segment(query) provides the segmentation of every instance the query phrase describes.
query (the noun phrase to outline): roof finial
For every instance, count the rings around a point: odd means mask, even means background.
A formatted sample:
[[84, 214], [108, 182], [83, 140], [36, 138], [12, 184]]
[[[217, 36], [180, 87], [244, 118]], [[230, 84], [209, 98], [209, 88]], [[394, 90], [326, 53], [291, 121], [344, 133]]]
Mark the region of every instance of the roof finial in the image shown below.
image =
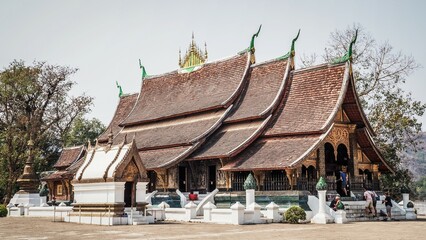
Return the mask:
[[297, 40], [300, 34], [300, 28], [299, 30], [296, 37], [292, 40], [291, 51], [292, 56], [296, 55], [295, 54], [295, 43]]
[[142, 79], [146, 78], [148, 75], [146, 72], [145, 67], [141, 64], [141, 60], [139, 58], [139, 64], [140, 68], [142, 71]]
[[[288, 59], [290, 56], [293, 57], [295, 56], [295, 43], [297, 40], [300, 34], [300, 28], [299, 30], [296, 37], [292, 40], [291, 48], [289, 52], [288, 52], [284, 55], [278, 58], [279, 60], [284, 59]], [[294, 59], [292, 65], [294, 66]]]
[[119, 90], [119, 96], [120, 98], [123, 94], [122, 88], [121, 85], [118, 84], [118, 81], [116, 81], [116, 85]]
[[254, 34], [252, 36], [250, 44], [249, 50], [253, 50], [254, 53], [254, 40], [256, 36], [257, 38], [259, 34], [261, 29], [262, 25], [260, 25], [258, 31]]
[[352, 39], [350, 43], [349, 48], [346, 54], [343, 56], [334, 60], [334, 61], [331, 62], [335, 64], [342, 63], [348, 61], [352, 61], [353, 47], [357, 39], [358, 31], [358, 29], [356, 29], [355, 32], [355, 34]]
[[351, 61], [352, 59], [352, 48], [355, 43], [357, 39], [358, 29], [356, 29], [355, 34], [355, 35], [352, 40], [349, 47], [348, 54], [350, 56], [348, 56]]
[[250, 46], [248, 50], [251, 52], [251, 59], [250, 59], [252, 64], [254, 64], [256, 62], [254, 52], [255, 54], [254, 40], [256, 36], [257, 38], [259, 34], [261, 29], [262, 25], [260, 25], [258, 31], [254, 34], [253, 35], [251, 39]]
[[201, 65], [205, 63], [206, 59], [207, 53], [202, 51], [197, 45], [195, 42], [194, 32], [192, 32], [192, 39], [190, 44], [183, 57], [182, 59], [180, 50], [179, 53], [179, 66], [182, 68], [188, 68], [196, 69], [192, 67]]

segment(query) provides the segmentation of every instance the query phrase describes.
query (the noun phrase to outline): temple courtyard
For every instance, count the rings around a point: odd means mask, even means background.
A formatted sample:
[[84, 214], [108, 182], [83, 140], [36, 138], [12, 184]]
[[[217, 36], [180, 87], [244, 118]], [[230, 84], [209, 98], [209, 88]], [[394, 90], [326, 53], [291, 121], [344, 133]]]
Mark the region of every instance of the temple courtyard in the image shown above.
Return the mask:
[[96, 239], [100, 240], [115, 239], [219, 239], [325, 239], [329, 240], [334, 239], [342, 240], [345, 239], [361, 239], [365, 240], [372, 239], [376, 240], [381, 239], [425, 239], [426, 231], [426, 216], [421, 216], [415, 221], [400, 221], [354, 222], [346, 224], [329, 224], [325, 225], [309, 224], [276, 224], [242, 225], [238, 226], [232, 225], [207, 224], [201, 223], [177, 223], [169, 222], [157, 224], [133, 226], [103, 226], [58, 222], [53, 222], [51, 218], [0, 218], [0, 239], [59, 239], [63, 240], [68, 239]]

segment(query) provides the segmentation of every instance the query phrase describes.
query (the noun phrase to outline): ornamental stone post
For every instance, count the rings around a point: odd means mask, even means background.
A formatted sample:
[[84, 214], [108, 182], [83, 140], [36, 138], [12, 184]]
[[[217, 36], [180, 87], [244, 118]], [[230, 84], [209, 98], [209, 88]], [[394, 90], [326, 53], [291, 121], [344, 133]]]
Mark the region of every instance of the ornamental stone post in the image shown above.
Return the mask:
[[189, 203], [185, 205], [185, 211], [186, 209], [185, 214], [186, 212], [185, 216], [185, 220], [189, 221], [190, 220], [196, 217], [196, 211], [197, 205], [192, 201], [189, 202]]
[[246, 206], [248, 207], [252, 205], [255, 201], [255, 196], [256, 182], [252, 174], [250, 173], [246, 179], [243, 186], [246, 192]]
[[213, 203], [209, 202], [203, 206], [204, 212], [204, 220], [210, 222], [212, 220], [211, 213], [213, 209], [216, 209], [216, 207]]
[[281, 220], [281, 218], [279, 214], [279, 206], [273, 202], [272, 202], [266, 206], [267, 211], [266, 215], [268, 219], [272, 219], [273, 222], [280, 222]]
[[317, 184], [316, 185], [316, 190], [318, 191], [319, 205], [319, 210], [317, 214], [311, 219], [311, 223], [322, 224], [332, 223], [333, 222], [333, 218], [325, 211], [326, 207], [326, 197], [327, 185], [323, 177], [321, 176]]
[[232, 224], [234, 224], [239, 225], [244, 224], [244, 212], [245, 206], [240, 203], [241, 202], [236, 202], [235, 204], [231, 206], [231, 220]]

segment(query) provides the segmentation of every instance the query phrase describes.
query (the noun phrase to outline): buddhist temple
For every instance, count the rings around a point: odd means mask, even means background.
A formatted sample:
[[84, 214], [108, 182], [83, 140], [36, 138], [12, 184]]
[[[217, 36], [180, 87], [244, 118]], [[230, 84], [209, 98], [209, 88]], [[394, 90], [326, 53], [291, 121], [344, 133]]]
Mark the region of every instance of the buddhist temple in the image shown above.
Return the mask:
[[277, 58], [264, 62], [256, 63], [254, 42], [260, 30], [252, 36], [249, 48], [225, 59], [207, 62], [207, 48], [203, 51], [195, 44], [194, 37], [184, 57], [179, 56], [179, 69], [159, 75], [147, 76], [143, 65], [141, 88], [138, 93], [121, 95], [114, 115], [107, 129], [98, 139], [98, 145], [119, 144], [127, 137], [134, 139], [135, 146], [149, 178], [148, 191], [189, 191], [210, 192], [217, 188], [221, 191], [242, 191], [244, 182], [250, 172], [254, 175], [258, 190], [271, 191], [301, 190], [315, 192], [315, 184], [321, 175], [328, 181], [330, 190], [339, 191], [339, 171], [344, 171], [348, 177], [348, 187], [353, 190], [368, 186], [376, 189], [380, 188], [379, 179], [382, 172], [393, 171], [388, 165], [373, 141], [374, 133], [362, 109], [356, 90], [352, 71], [351, 52], [338, 61], [296, 70], [294, 62], [296, 37], [292, 42], [288, 53], [277, 54]]
[[46, 182], [49, 192], [48, 199], [60, 202], [73, 202], [74, 198], [73, 189], [71, 182], [73, 180], [74, 176], [78, 169], [81, 165], [83, 161], [82, 160], [86, 152], [86, 148], [83, 146], [77, 146], [73, 147], [68, 147], [63, 149], [59, 158], [53, 167], [57, 170], [49, 175], [41, 179], [41, 180]]

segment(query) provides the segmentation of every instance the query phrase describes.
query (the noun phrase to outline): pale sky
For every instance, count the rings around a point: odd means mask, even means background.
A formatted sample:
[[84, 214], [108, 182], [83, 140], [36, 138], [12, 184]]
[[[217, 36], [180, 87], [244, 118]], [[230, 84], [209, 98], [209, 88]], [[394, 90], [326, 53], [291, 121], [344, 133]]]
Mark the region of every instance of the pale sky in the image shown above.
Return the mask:
[[[115, 85], [115, 80], [121, 84], [125, 93], [134, 93], [140, 90], [140, 72], [138, 62], [140, 57], [149, 75], [160, 74], [178, 69], [178, 52], [180, 47], [184, 53], [190, 42], [193, 30], [196, 42], [200, 45], [207, 43], [210, 61], [218, 60], [233, 55], [248, 46], [252, 34], [256, 32], [259, 25], [263, 25], [260, 35], [256, 42], [256, 58], [259, 63], [282, 55], [288, 51], [292, 39], [300, 27], [301, 33], [296, 45], [296, 60], [304, 54], [322, 54], [332, 31], [345, 28], [355, 23], [360, 23], [379, 42], [388, 41], [394, 48], [414, 57], [423, 67], [415, 72], [408, 80], [405, 89], [411, 91], [415, 99], [426, 103], [426, 84], [424, 80], [426, 75], [426, 19], [425, 15], [426, 1], [346, 1], [342, 0], [328, 1], [152, 1], [53, 1], [37, 0], [15, 1], [0, 0], [0, 68], [4, 68], [15, 59], [21, 59], [29, 63], [35, 60], [46, 61], [51, 64], [66, 65], [79, 68], [79, 72], [71, 78], [78, 83], [71, 94], [80, 94], [84, 92], [88, 95], [94, 97], [94, 105], [88, 117], [96, 117], [106, 124], [111, 120], [118, 100], [118, 91]], [[426, 115], [421, 119], [426, 130]]]

